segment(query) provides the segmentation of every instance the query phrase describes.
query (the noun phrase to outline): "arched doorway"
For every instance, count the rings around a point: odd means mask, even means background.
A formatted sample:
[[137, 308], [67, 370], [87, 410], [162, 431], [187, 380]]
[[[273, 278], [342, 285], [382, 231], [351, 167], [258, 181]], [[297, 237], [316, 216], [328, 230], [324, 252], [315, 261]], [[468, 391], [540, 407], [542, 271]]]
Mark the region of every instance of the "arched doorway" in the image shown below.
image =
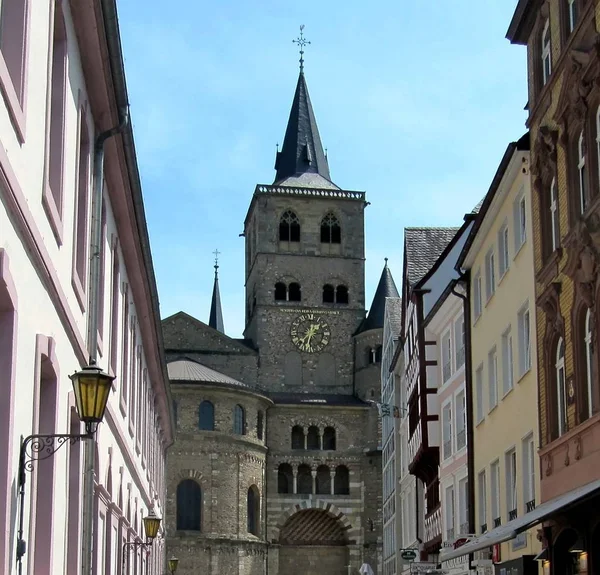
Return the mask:
[[280, 546], [279, 559], [279, 574], [292, 575], [347, 575], [349, 558], [347, 533], [346, 528], [338, 518], [321, 509], [303, 509], [290, 516], [280, 530], [279, 539]]
[[577, 554], [571, 552], [571, 549], [578, 540], [578, 534], [574, 529], [568, 528], [560, 533], [553, 545], [553, 551], [552, 572], [556, 574], [565, 575], [574, 575], [579, 572], [576, 568], [578, 558]]

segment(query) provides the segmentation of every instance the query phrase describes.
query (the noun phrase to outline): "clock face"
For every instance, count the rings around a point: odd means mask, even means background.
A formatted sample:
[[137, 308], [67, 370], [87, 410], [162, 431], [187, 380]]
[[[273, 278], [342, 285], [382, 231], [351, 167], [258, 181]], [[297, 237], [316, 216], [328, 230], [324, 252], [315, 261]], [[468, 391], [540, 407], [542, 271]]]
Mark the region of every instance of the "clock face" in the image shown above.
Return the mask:
[[329, 326], [322, 316], [311, 313], [306, 313], [297, 317], [292, 323], [290, 333], [292, 341], [301, 351], [309, 353], [319, 352], [327, 346], [330, 340], [331, 335], [331, 331]]

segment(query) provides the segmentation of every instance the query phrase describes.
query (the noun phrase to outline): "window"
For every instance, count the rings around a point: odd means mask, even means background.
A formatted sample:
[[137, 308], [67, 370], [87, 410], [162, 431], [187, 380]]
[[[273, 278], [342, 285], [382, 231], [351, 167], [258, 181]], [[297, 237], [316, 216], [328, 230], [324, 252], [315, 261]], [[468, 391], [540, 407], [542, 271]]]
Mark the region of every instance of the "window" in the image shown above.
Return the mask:
[[1, 3], [0, 26], [0, 49], [18, 102], [23, 107], [25, 63], [25, 50], [27, 19], [27, 0], [6, 0]]
[[493, 527], [497, 527], [501, 522], [500, 499], [500, 469], [499, 460], [495, 460], [490, 466], [491, 482], [491, 506]]
[[233, 413], [233, 433], [240, 435], [246, 435], [246, 430], [245, 413], [244, 409], [241, 405], [237, 404], [234, 408]]
[[320, 465], [317, 467], [316, 480], [316, 494], [322, 494], [327, 495], [331, 494], [331, 476], [330, 471], [328, 466], [324, 465]]
[[479, 424], [484, 418], [484, 400], [483, 377], [483, 364], [477, 368], [476, 373], [476, 423]]
[[285, 283], [279, 282], [277, 283], [276, 283], [274, 287], [275, 287], [274, 297], [275, 301], [286, 301], [287, 299], [287, 287]]
[[325, 427], [323, 435], [323, 450], [336, 450], [336, 433], [334, 427]]
[[101, 231], [101, 237], [99, 255], [100, 276], [98, 290], [98, 339], [100, 343], [104, 337], [104, 321], [105, 299], [106, 265], [107, 226], [106, 217], [106, 206], [103, 196], [101, 210], [101, 219], [100, 223]]
[[346, 286], [342, 285], [338, 285], [336, 289], [336, 303], [346, 304], [350, 303], [349, 302], [348, 288]]
[[514, 222], [514, 253], [517, 253], [526, 240], [526, 227], [527, 223], [526, 212], [526, 202], [524, 192], [521, 192], [515, 200], [513, 208], [514, 216], [513, 218]]
[[560, 246], [560, 232], [558, 212], [558, 199], [556, 178], [553, 178], [550, 188], [550, 209], [551, 231], [551, 241], [552, 253]]
[[507, 513], [509, 521], [517, 518], [517, 460], [516, 451], [514, 448], [505, 454], [506, 489]]
[[350, 493], [349, 488], [349, 471], [347, 467], [341, 465], [336, 468], [335, 472], [334, 483], [334, 494], [340, 494], [347, 495]]
[[503, 396], [513, 389], [513, 349], [511, 329], [509, 327], [502, 336], [502, 364], [503, 386]]
[[289, 211], [284, 212], [281, 218], [279, 226], [279, 240], [286, 242], [300, 242], [300, 223], [298, 218], [293, 211], [287, 210]]
[[110, 338], [110, 366], [113, 374], [117, 373], [118, 344], [119, 330], [119, 286], [120, 282], [119, 265], [118, 248], [115, 244], [112, 251], [112, 260], [111, 297], [111, 324], [110, 329], [111, 333]]
[[329, 213], [321, 220], [321, 243], [334, 243], [338, 244], [341, 243], [341, 229], [338, 220], [333, 213]]
[[301, 301], [301, 288], [299, 283], [293, 283], [295, 282], [289, 284], [288, 301]]
[[442, 411], [443, 431], [443, 456], [444, 460], [448, 459], [452, 454], [452, 405], [453, 404], [449, 403], [444, 406]]
[[556, 378], [558, 405], [558, 432], [560, 436], [567, 431], [567, 408], [566, 385], [565, 371], [564, 350], [564, 341], [561, 337], [557, 345], [555, 369], [556, 369]]
[[586, 210], [588, 206], [588, 185], [587, 180], [586, 157], [586, 149], [584, 131], [582, 130], [579, 136], [577, 149], [578, 153], [578, 162], [577, 166], [578, 170], [579, 195], [580, 203], [580, 212], [583, 214]]
[[454, 326], [455, 344], [455, 366], [457, 370], [464, 365], [465, 361], [465, 330], [464, 317], [461, 315], [459, 319], [455, 322]]
[[542, 44], [541, 48], [542, 62], [542, 77], [543, 85], [545, 85], [550, 77], [552, 64], [551, 63], [551, 37], [550, 32], [549, 19], [547, 19], [544, 25], [542, 33]]
[[488, 354], [488, 380], [489, 402], [488, 409], [490, 412], [497, 406], [498, 400], [497, 373], [497, 354], [495, 346]]
[[465, 392], [461, 391], [456, 397], [456, 449], [459, 450], [466, 446], [466, 399]]
[[468, 478], [460, 479], [458, 488], [459, 492], [458, 496], [459, 502], [459, 535], [464, 535], [469, 534], [469, 501], [468, 482]]
[[307, 443], [307, 449], [312, 450], [320, 450], [320, 442], [319, 429], [315, 426], [311, 426], [308, 428]]
[[535, 461], [536, 453], [533, 434], [531, 434], [523, 440], [522, 445], [523, 473], [522, 472], [523, 482], [523, 487], [525, 512], [531, 512], [535, 507]]
[[262, 441], [264, 434], [264, 416], [263, 412], [259, 410], [257, 413], [257, 438]]
[[212, 402], [206, 400], [202, 401], [199, 407], [199, 429], [201, 430], [214, 431], [214, 406]]
[[494, 248], [491, 248], [488, 252], [485, 258], [486, 272], [486, 297], [488, 301], [495, 292], [496, 283], [495, 272], [495, 261]]
[[177, 507], [177, 515], [176, 520], [177, 530], [201, 531], [202, 493], [201, 488], [195, 480], [191, 479], [185, 479], [178, 484], [176, 493]]
[[578, 17], [578, 0], [567, 0], [568, 24], [568, 32], [571, 33], [574, 29], [577, 23]]
[[584, 338], [585, 352], [586, 374], [588, 410], [588, 416], [591, 417], [594, 411], [593, 392], [594, 370], [594, 351], [592, 329], [592, 318], [590, 309], [588, 309], [585, 318], [585, 333]]
[[521, 310], [518, 315], [519, 343], [519, 375], [522, 376], [531, 368], [530, 329], [530, 313], [528, 307], [524, 306]]
[[260, 494], [256, 484], [249, 487], [247, 494], [247, 532], [256, 536], [260, 536]]
[[486, 478], [486, 474], [485, 469], [479, 473], [478, 478], [478, 499], [479, 521], [481, 533], [485, 533], [487, 530], [487, 497]]
[[302, 427], [297, 425], [292, 428], [291, 437], [291, 449], [305, 449], [305, 437], [304, 432]]
[[322, 299], [323, 303], [334, 303], [335, 295], [335, 291], [334, 286], [329, 284], [325, 284], [323, 287], [323, 292]]
[[454, 487], [450, 486], [446, 488], [445, 499], [445, 505], [446, 539], [448, 541], [453, 540], [455, 536], [455, 531], [454, 527], [455, 521], [455, 508]]
[[509, 268], [510, 263], [509, 254], [509, 233], [508, 224], [505, 223], [502, 227], [498, 233], [499, 255], [499, 268], [500, 278], [504, 275]]
[[445, 382], [451, 377], [452, 373], [452, 351], [451, 338], [450, 331], [447, 331], [442, 337], [441, 345], [442, 347], [442, 368], [443, 382]]
[[477, 270], [473, 282], [473, 311], [475, 319], [476, 319], [481, 315], [482, 311], [482, 303], [481, 274], [480, 270]]
[[293, 493], [293, 471], [291, 465], [285, 463], [281, 463], [278, 468], [278, 493], [287, 494]]
[[301, 287], [299, 283], [295, 282], [290, 283], [288, 287], [284, 282], [277, 282], [274, 287], [275, 287], [274, 296], [275, 301], [301, 301]]

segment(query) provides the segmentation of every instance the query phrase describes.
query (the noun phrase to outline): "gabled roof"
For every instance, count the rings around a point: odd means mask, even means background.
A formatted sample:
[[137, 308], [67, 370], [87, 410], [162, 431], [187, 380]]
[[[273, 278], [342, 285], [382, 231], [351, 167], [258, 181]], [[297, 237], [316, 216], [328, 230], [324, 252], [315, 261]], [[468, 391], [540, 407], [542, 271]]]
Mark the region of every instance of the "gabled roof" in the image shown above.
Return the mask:
[[[285, 185], [288, 178], [292, 178], [290, 185], [299, 185], [293, 182], [299, 178], [307, 180], [303, 185], [307, 187], [337, 187], [331, 183], [328, 164], [321, 141], [304, 74], [301, 70], [299, 77], [281, 151], [277, 152], [275, 167], [277, 171], [274, 184]], [[304, 174], [316, 174], [314, 178], [300, 178]]]
[[356, 333], [361, 333], [373, 329], [383, 328], [384, 324], [386, 298], [400, 298], [399, 294], [391, 273], [388, 267], [386, 258], [384, 267], [370, 308], [367, 316], [359, 328]]
[[411, 227], [405, 228], [404, 249], [405, 251], [406, 279], [409, 288], [415, 285], [427, 274], [450, 243], [460, 228], [456, 227]]
[[218, 277], [218, 264], [215, 264], [215, 273], [209, 320], [209, 326], [222, 333], [225, 333], [223, 320], [219, 286]]

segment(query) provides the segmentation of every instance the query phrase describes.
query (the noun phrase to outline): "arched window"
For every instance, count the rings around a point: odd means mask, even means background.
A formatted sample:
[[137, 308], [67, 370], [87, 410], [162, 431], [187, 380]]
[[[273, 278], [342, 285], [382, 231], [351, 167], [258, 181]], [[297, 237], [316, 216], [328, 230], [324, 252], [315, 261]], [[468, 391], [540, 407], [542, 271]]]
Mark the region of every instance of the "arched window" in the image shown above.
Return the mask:
[[310, 426], [308, 429], [307, 442], [307, 449], [312, 450], [320, 450], [320, 440], [319, 431], [318, 427], [314, 426]]
[[552, 70], [551, 51], [551, 36], [550, 32], [549, 19], [547, 19], [544, 25], [541, 38], [541, 47], [542, 69], [542, 85], [546, 84], [550, 76]]
[[202, 497], [202, 493], [201, 488], [195, 480], [191, 479], [185, 479], [178, 484], [176, 494], [176, 504], [177, 508], [176, 525], [177, 530], [201, 531]]
[[593, 384], [595, 376], [594, 371], [594, 353], [592, 331], [592, 317], [591, 310], [588, 308], [585, 318], [585, 325], [584, 338], [585, 352], [586, 374], [588, 410], [588, 417], [591, 417], [594, 411]]
[[312, 494], [312, 474], [310, 466], [306, 464], [302, 464], [298, 466], [297, 481], [297, 494]]
[[580, 212], [584, 213], [587, 209], [589, 197], [588, 192], [586, 157], [586, 147], [584, 130], [582, 130], [579, 136], [577, 148], [578, 165], [577, 163], [578, 170], [579, 192], [580, 208]]
[[281, 282], [277, 282], [274, 287], [275, 287], [274, 297], [275, 301], [286, 301], [287, 297], [287, 288], [285, 283]]
[[297, 425], [292, 428], [291, 437], [291, 445], [292, 449], [305, 449], [305, 437], [303, 428]]
[[336, 433], [334, 427], [325, 427], [323, 435], [323, 450], [336, 450]]
[[293, 493], [293, 471], [291, 465], [285, 463], [281, 463], [278, 468], [278, 493], [285, 494], [289, 494]]
[[262, 441], [264, 434], [264, 416], [263, 412], [259, 410], [257, 414], [257, 428], [256, 430], [257, 434], [257, 438]]
[[300, 223], [298, 218], [294, 212], [289, 210], [282, 215], [279, 226], [279, 240], [289, 242], [300, 242]]
[[199, 407], [199, 429], [203, 430], [214, 431], [214, 406], [211, 401], [206, 400], [202, 401]]
[[334, 286], [329, 284], [325, 284], [323, 287], [323, 291], [322, 298], [323, 303], [334, 303], [335, 299], [334, 288]]
[[561, 437], [567, 430], [567, 406], [566, 383], [565, 371], [564, 350], [564, 342], [563, 338], [560, 338], [557, 345], [556, 352], [556, 361], [555, 365], [556, 373], [557, 397], [558, 419], [558, 433]]
[[260, 532], [260, 495], [256, 484], [249, 487], [247, 495], [247, 531], [254, 535], [259, 536]]
[[375, 361], [376, 363], [380, 363], [382, 359], [382, 346], [380, 345], [376, 347], [375, 352]]
[[366, 363], [369, 364], [374, 364], [375, 362], [375, 349], [370, 347], [366, 349]]
[[245, 411], [241, 405], [237, 404], [234, 408], [233, 415], [233, 433], [240, 435], [245, 435], [246, 431], [245, 427]]
[[317, 469], [316, 482], [316, 494], [324, 494], [331, 495], [331, 479], [330, 470], [328, 466], [324, 465], [320, 465]]
[[321, 221], [321, 243], [333, 243], [337, 244], [341, 243], [341, 229], [338, 220], [333, 213], [329, 212]]
[[337, 495], [345, 495], [349, 494], [349, 471], [347, 467], [341, 465], [336, 468], [335, 472], [334, 483], [334, 493]]
[[299, 283], [293, 282], [289, 284], [288, 299], [288, 301], [301, 301], [301, 288]]
[[347, 304], [349, 303], [348, 289], [346, 286], [342, 285], [338, 285], [336, 289], [336, 303]]

